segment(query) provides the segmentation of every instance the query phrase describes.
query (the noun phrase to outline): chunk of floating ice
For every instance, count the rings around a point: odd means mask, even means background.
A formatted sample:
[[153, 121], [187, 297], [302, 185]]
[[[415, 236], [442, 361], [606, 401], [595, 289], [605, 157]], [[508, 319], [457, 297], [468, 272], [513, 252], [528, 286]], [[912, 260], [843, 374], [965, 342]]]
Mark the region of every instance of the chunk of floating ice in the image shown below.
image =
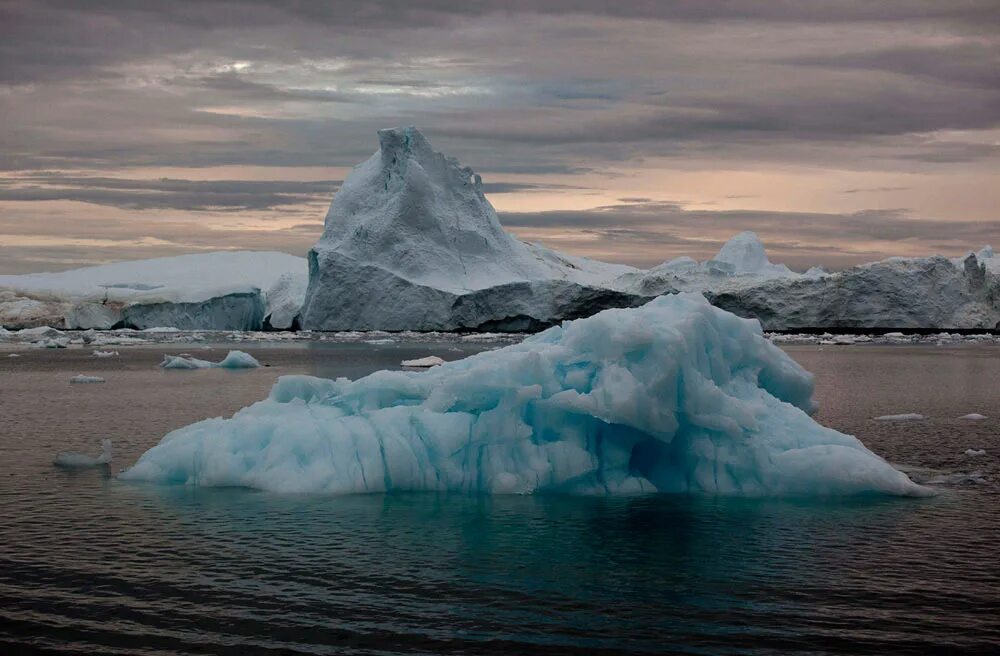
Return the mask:
[[14, 358], [21, 357], [19, 354], [15, 353], [12, 353], [7, 356], [9, 358]]
[[70, 379], [70, 383], [77, 384], [100, 383], [106, 382], [104, 378], [95, 376], [90, 376], [79, 374]]
[[445, 360], [437, 356], [426, 356], [426, 357], [415, 359], [402, 361], [401, 365], [405, 367], [424, 368], [432, 367], [444, 364]]
[[227, 352], [227, 356], [221, 361], [217, 363], [188, 356], [184, 354], [176, 356], [165, 355], [160, 367], [168, 369], [196, 369], [219, 368], [233, 369], [250, 368], [257, 368], [261, 366], [257, 360], [245, 352], [237, 350]]
[[964, 415], [958, 419], [970, 420], [980, 420], [987, 419], [987, 417], [981, 414], [975, 413]]
[[986, 451], [981, 449], [970, 449], [965, 450], [964, 454], [969, 457], [975, 457], [982, 456], [986, 455]]
[[106, 351], [94, 350], [92, 356], [98, 358], [107, 358], [120, 356], [118, 351]]
[[84, 468], [100, 466], [110, 463], [112, 459], [112, 441], [108, 438], [101, 441], [101, 453], [96, 457], [89, 456], [81, 453], [72, 451], [60, 452], [54, 460], [53, 464], [57, 466], [68, 468]]
[[875, 417], [874, 420], [879, 421], [910, 421], [921, 420], [925, 418], [924, 415], [913, 413], [903, 413], [905, 414], [886, 415]]
[[853, 438], [811, 420], [813, 377], [765, 337], [758, 324], [713, 307], [697, 293], [662, 296], [639, 308], [612, 310], [546, 330], [517, 344], [420, 371], [381, 371], [356, 381], [282, 376], [268, 398], [238, 412], [230, 419], [212, 418], [170, 433], [120, 476], [125, 480], [209, 486], [243, 486], [282, 492], [334, 493], [428, 490], [504, 493], [554, 492], [621, 495], [653, 492], [743, 496], [885, 494], [920, 496], [931, 494]]

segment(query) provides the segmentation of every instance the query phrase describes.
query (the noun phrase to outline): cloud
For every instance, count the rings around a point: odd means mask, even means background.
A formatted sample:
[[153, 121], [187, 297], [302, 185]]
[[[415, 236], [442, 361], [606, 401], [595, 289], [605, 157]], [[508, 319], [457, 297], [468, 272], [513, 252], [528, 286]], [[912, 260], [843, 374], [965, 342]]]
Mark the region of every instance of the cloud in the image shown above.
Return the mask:
[[270, 209], [308, 203], [326, 202], [339, 185], [339, 181], [248, 181], [226, 180], [196, 181], [172, 179], [144, 180], [101, 177], [76, 177], [55, 173], [27, 175], [0, 181], [0, 201], [73, 201], [120, 208], [140, 210], [158, 208], [190, 211], [217, 210], [233, 211]]

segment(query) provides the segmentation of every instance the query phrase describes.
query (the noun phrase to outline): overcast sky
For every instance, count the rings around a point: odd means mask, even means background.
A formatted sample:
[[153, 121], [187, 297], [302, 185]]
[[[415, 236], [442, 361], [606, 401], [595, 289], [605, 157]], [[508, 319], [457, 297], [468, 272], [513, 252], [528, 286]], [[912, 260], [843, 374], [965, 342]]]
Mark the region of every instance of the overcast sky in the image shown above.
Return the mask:
[[997, 0], [685, 1], [362, 1], [302, 2], [254, 1], [0, 0], [0, 273], [56, 270], [103, 262], [226, 248], [273, 249], [303, 255], [319, 235], [328, 202], [345, 174], [377, 148], [376, 128], [414, 123], [441, 150], [479, 171], [504, 224], [521, 237], [579, 254], [646, 267], [683, 254], [705, 259], [732, 233], [757, 230], [774, 260], [801, 269], [816, 263], [836, 268], [893, 255], [965, 252], [991, 242], [1000, 248], [1000, 4]]

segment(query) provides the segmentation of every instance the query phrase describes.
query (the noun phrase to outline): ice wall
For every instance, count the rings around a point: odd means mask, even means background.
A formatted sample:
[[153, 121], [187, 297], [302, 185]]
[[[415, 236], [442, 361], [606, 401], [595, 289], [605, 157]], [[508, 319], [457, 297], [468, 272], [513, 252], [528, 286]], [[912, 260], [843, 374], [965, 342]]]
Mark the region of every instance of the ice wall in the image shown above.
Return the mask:
[[655, 492], [733, 495], [835, 495], [868, 493], [918, 495], [925, 491], [852, 437], [821, 426], [810, 418], [813, 377], [763, 337], [759, 324], [712, 307], [698, 294], [683, 294], [658, 298], [641, 308], [609, 311], [549, 329], [518, 344], [420, 372], [381, 371], [353, 382], [296, 376], [280, 378], [269, 398], [237, 413], [230, 419], [210, 419], [170, 433], [120, 477], [127, 480], [210, 486], [242, 486], [282, 492], [341, 493], [404, 490], [451, 490], [482, 493], [528, 493], [546, 491], [585, 494], [631, 494]]

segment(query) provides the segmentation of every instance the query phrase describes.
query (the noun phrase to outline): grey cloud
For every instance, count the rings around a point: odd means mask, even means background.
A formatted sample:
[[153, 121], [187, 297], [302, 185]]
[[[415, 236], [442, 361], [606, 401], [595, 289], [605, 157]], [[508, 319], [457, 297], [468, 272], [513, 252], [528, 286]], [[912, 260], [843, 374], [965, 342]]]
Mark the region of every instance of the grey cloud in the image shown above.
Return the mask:
[[271, 209], [284, 206], [327, 201], [339, 183], [335, 181], [199, 181], [168, 179], [146, 180], [93, 177], [75, 177], [56, 174], [23, 176], [0, 183], [0, 201], [51, 201], [58, 200], [75, 201], [128, 209], [170, 209], [191, 211], [218, 210], [234, 211]]

